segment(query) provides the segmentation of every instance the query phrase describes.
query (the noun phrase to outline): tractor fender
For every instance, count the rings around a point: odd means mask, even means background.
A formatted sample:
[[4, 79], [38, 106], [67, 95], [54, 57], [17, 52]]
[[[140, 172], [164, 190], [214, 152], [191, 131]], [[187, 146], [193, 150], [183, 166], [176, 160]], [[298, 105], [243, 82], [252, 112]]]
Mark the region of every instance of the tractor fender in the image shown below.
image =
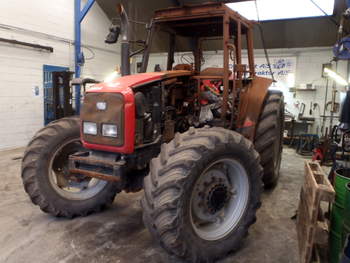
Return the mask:
[[241, 134], [252, 141], [254, 140], [256, 128], [262, 109], [262, 108], [268, 89], [272, 83], [272, 80], [270, 79], [259, 77], [254, 77], [252, 81], [248, 85], [244, 87], [240, 95], [240, 101], [238, 111], [238, 116], [236, 124], [237, 130]]

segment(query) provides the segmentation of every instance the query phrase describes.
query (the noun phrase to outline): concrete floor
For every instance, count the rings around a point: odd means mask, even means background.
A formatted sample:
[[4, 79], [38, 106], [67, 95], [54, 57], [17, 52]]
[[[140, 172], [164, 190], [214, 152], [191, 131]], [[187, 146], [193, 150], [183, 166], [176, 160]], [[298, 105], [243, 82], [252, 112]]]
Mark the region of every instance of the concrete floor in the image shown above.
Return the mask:
[[[143, 225], [141, 215], [141, 209], [139, 203], [142, 193], [118, 195], [112, 207], [104, 212], [83, 218], [78, 218], [71, 220], [54, 218], [42, 212], [32, 204], [23, 189], [20, 174], [21, 157], [23, 149], [0, 152], [0, 262], [65, 262], [69, 263], [90, 262], [108, 262], [119, 263], [130, 262], [135, 263], [148, 262], [152, 263], [161, 262], [178, 262], [168, 257], [157, 245]], [[303, 159], [290, 149], [285, 149], [283, 154], [282, 173], [279, 185], [274, 191], [263, 193], [263, 204], [258, 213], [258, 222], [250, 229], [250, 234], [243, 244], [241, 250], [221, 261], [223, 263], [298, 263], [298, 256], [295, 223], [291, 218], [296, 212], [300, 187], [303, 180]]]

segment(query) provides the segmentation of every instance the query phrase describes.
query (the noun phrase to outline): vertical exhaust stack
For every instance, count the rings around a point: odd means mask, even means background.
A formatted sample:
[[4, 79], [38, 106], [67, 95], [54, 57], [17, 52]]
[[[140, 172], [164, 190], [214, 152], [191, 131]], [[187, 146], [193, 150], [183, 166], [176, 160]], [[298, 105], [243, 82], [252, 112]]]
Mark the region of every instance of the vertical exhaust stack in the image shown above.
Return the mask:
[[122, 36], [121, 45], [121, 76], [130, 75], [130, 57], [129, 59], [130, 54], [129, 33], [129, 23], [128, 16], [122, 4], [118, 4], [117, 7], [117, 11], [121, 18], [121, 38]]

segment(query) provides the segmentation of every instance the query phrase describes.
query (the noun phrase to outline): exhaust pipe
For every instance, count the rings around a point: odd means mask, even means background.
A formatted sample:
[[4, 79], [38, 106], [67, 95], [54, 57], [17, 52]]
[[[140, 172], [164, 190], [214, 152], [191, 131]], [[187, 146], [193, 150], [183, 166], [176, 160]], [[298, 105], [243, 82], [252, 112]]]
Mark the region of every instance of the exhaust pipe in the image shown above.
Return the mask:
[[130, 54], [129, 33], [129, 23], [128, 16], [122, 4], [118, 4], [117, 7], [117, 13], [120, 15], [121, 19], [121, 71], [121, 76], [130, 75], [130, 57], [129, 59]]

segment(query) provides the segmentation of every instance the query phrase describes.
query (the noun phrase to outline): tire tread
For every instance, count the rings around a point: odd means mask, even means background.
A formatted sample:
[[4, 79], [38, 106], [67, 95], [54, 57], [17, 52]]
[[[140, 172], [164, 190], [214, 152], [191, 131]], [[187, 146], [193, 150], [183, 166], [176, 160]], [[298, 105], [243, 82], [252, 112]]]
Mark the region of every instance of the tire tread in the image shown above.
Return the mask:
[[[283, 94], [278, 91], [268, 91], [266, 99], [264, 103], [263, 108], [261, 115], [259, 119], [254, 142], [256, 150], [258, 151], [261, 157], [261, 164], [264, 170], [263, 181], [266, 188], [273, 188], [277, 184], [279, 177], [279, 171], [277, 174], [274, 168], [274, 150], [271, 150], [276, 140], [276, 130], [279, 119], [278, 118], [279, 114], [284, 114], [284, 112], [280, 112], [284, 109], [283, 100]], [[281, 126], [283, 130], [283, 123], [279, 125]]]
[[[254, 149], [254, 145], [248, 140], [239, 134], [222, 128], [211, 128], [191, 129], [185, 133], [181, 134], [177, 133], [174, 140], [162, 146], [162, 151], [159, 156], [151, 161], [150, 175], [145, 177], [144, 182], [145, 193], [141, 203], [143, 210], [143, 219], [145, 224], [153, 235], [164, 249], [175, 256], [189, 260], [192, 262], [200, 262], [204, 258], [199, 258], [197, 254], [181, 240], [179, 235], [182, 216], [180, 207], [184, 192], [183, 185], [193, 167], [200, 157], [200, 156], [205, 155], [216, 146], [231, 143], [237, 143], [249, 150], [254, 159], [250, 161], [258, 168], [257, 172], [259, 180], [258, 195], [260, 196], [262, 185], [261, 178], [262, 168], [259, 164], [260, 160], [259, 154]], [[255, 213], [251, 213], [249, 219], [244, 224], [244, 235], [247, 235], [247, 228], [256, 221]], [[251, 205], [254, 211], [260, 207], [261, 203], [258, 197]], [[168, 158], [166, 162], [161, 159]], [[231, 249], [236, 250], [237, 246]]]
[[72, 218], [78, 216], [85, 216], [94, 212], [100, 211], [105, 207], [113, 202], [115, 196], [118, 191], [116, 187], [104, 195], [104, 199], [96, 202], [96, 205], [84, 211], [74, 211], [62, 207], [58, 208], [56, 204], [53, 202], [41, 191], [38, 180], [38, 173], [41, 173], [38, 169], [38, 163], [43, 157], [43, 153], [46, 147], [54, 137], [56, 137], [68, 130], [75, 129], [79, 129], [79, 118], [74, 116], [75, 117], [67, 117], [52, 122], [45, 127], [39, 130], [30, 142], [29, 142], [24, 154], [22, 162], [22, 168], [21, 175], [25, 191], [29, 196], [33, 204], [38, 205], [42, 211], [53, 215], [57, 217], [63, 217]]

